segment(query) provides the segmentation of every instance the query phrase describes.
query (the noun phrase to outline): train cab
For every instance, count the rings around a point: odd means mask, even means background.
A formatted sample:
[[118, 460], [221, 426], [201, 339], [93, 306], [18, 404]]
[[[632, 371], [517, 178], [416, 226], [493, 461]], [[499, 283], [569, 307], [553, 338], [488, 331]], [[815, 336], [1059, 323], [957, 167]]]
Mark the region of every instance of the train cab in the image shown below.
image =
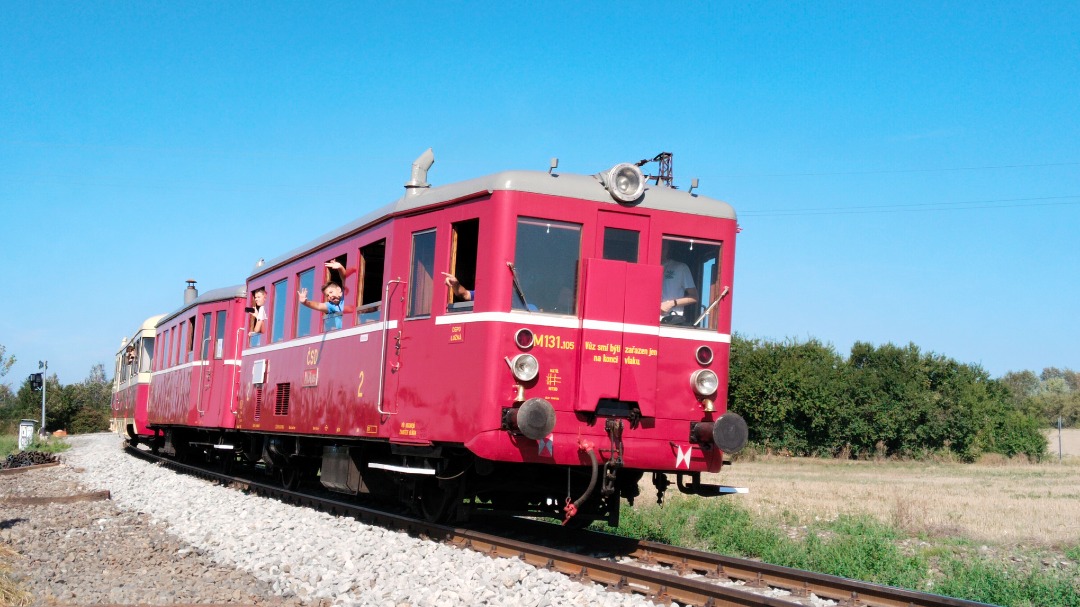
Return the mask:
[[137, 441], [152, 436], [153, 432], [147, 428], [147, 403], [151, 378], [151, 362], [154, 356], [155, 326], [164, 315], [158, 315], [146, 319], [134, 334], [122, 340], [121, 347], [115, 358], [114, 380], [112, 394], [110, 430], [133, 441]]
[[[272, 444], [273, 464], [284, 469], [321, 469], [320, 480], [328, 488], [356, 494], [390, 478], [435, 518], [463, 500], [474, 507], [535, 513], [617, 517], [619, 499], [636, 497], [638, 481], [648, 472], [662, 493], [672, 473], [683, 491], [706, 493], [715, 490], [700, 484], [699, 473], [720, 471], [725, 453], [739, 450], [746, 441], [746, 423], [726, 406], [736, 223], [735, 211], [726, 203], [648, 181], [637, 166], [625, 163], [591, 176], [514, 170], [434, 188], [425, 179], [431, 158], [420, 157], [402, 199], [259, 267], [247, 282], [249, 293], [262, 288], [268, 297], [265, 341], [247, 344], [243, 357], [236, 427], [256, 434]], [[314, 308], [298, 300], [299, 290], [310, 294], [328, 308]]]

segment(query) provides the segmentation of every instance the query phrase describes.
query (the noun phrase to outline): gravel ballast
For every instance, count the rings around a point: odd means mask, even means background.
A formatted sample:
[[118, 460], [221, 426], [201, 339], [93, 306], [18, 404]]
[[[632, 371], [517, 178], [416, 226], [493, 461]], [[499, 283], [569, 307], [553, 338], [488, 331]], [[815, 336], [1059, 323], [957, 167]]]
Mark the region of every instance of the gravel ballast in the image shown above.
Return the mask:
[[533, 567], [516, 559], [498, 559], [265, 498], [250, 495], [176, 473], [122, 453], [120, 438], [107, 433], [69, 437], [72, 449], [62, 455], [63, 465], [0, 478], [0, 496], [54, 496], [109, 489], [112, 501], [26, 506], [0, 505], [0, 542], [20, 554], [11, 562], [14, 577], [35, 596], [35, 606], [55, 602], [75, 603], [154, 604], [203, 602], [272, 605], [374, 605], [392, 607], [411, 605], [496, 605], [542, 607], [558, 605], [621, 606], [654, 606], [644, 597], [607, 591], [600, 586], [575, 582], [561, 574]]

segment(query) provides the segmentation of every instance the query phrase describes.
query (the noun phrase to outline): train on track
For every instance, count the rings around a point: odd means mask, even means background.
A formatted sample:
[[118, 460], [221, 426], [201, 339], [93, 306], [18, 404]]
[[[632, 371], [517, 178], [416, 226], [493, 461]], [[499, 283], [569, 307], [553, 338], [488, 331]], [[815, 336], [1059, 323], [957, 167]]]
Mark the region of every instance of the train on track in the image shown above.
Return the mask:
[[308, 481], [345, 494], [371, 494], [408, 503], [429, 520], [458, 520], [477, 510], [550, 517], [580, 523], [603, 519], [617, 526], [621, 500], [633, 502], [647, 473], [661, 497], [672, 482], [684, 493], [722, 495], [735, 489], [702, 482], [701, 473], [721, 471], [725, 453], [737, 452], [747, 440], [746, 421], [726, 407], [737, 216], [731, 206], [643, 174], [640, 163], [623, 163], [596, 174], [560, 174], [554, 158], [548, 171], [510, 171], [436, 187], [426, 181], [434, 158], [430, 149], [415, 161], [401, 198], [282, 256], [258, 263], [244, 284], [198, 293], [190, 280], [181, 308], [144, 321], [118, 352], [113, 407], [113, 430], [172, 456], [259, 468], [292, 488]]

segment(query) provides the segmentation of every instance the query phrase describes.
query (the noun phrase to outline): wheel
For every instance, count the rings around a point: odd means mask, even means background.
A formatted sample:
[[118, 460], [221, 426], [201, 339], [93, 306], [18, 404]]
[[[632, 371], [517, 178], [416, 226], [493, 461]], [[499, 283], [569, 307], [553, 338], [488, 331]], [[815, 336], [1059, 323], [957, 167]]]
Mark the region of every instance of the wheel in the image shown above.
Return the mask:
[[291, 466], [285, 466], [281, 468], [281, 477], [282, 485], [287, 489], [291, 491], [297, 490], [301, 484], [303, 476], [299, 468]]
[[452, 520], [461, 504], [460, 483], [448, 483], [446, 487], [442, 487], [437, 479], [432, 478], [425, 481], [422, 485], [419, 492], [419, 505], [420, 513], [426, 521], [434, 523], [444, 523]]

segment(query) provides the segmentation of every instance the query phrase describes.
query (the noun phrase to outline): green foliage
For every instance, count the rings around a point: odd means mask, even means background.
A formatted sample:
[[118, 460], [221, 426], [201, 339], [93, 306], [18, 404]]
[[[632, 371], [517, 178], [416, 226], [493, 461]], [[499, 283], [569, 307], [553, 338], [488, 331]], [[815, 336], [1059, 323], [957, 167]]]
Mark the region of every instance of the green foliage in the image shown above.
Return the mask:
[[7, 455], [18, 452], [18, 435], [4, 435], [0, 435], [0, 458], [5, 458]]
[[[62, 386], [55, 374], [46, 378], [45, 387], [46, 413], [45, 428], [50, 432], [61, 429], [74, 433], [98, 432], [108, 429], [111, 398], [111, 383], [105, 376], [103, 365], [97, 363], [83, 382]], [[0, 385], [0, 432], [16, 433], [20, 420], [25, 419], [40, 420], [42, 392], [30, 389], [29, 380], [25, 380], [14, 395], [5, 385]]]
[[1026, 574], [1005, 570], [996, 565], [981, 559], [972, 560], [951, 558], [944, 561], [940, 567], [941, 575], [932, 588], [935, 593], [981, 602], [1012, 607], [1080, 607], [1080, 590], [1071, 577], [1059, 574], [1051, 574], [1034, 571]]
[[1027, 415], [1034, 417], [1045, 426], [1057, 426], [1060, 417], [1063, 427], [1080, 427], [1080, 373], [1071, 370], [1048, 367], [1037, 377], [1033, 371], [1010, 372], [1001, 379], [1008, 387], [1011, 399], [1015, 407]]
[[6, 347], [0, 344], [0, 377], [2, 377], [8, 373], [16, 361], [16, 357], [12, 355], [5, 358], [6, 351]]
[[767, 563], [815, 571], [865, 581], [1011, 607], [1027, 607], [1037, 605], [1080, 607], [1080, 590], [1067, 575], [1036, 573], [1024, 574], [1006, 569], [1004, 565], [979, 558], [959, 558], [952, 553], [955, 546], [930, 546], [917, 549], [913, 554], [901, 548], [902, 533], [868, 516], [845, 516], [789, 535], [783, 531], [782, 522], [757, 519], [735, 501], [698, 499], [673, 496], [662, 506], [623, 507], [620, 527], [615, 532], [627, 536], [761, 560]]
[[847, 361], [818, 340], [773, 342], [733, 336], [728, 407], [746, 417], [750, 430], [750, 439], [758, 448], [800, 455], [849, 455], [853, 457], [910, 456], [949, 452], [969, 461], [986, 452], [1042, 458], [1046, 448], [1036, 420], [1013, 406], [1010, 387], [1001, 381], [991, 379], [979, 366], [965, 365], [942, 356], [922, 353], [917, 346], [855, 344]]

